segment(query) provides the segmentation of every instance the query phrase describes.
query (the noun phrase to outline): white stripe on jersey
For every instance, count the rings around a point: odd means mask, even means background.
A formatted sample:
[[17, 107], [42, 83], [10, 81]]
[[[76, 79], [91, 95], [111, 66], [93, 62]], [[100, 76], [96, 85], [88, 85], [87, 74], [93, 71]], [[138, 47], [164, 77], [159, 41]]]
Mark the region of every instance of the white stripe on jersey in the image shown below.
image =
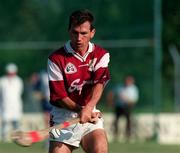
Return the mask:
[[48, 60], [48, 67], [47, 68], [49, 76], [48, 74], [48, 76], [50, 81], [56, 81], [63, 80], [62, 72], [61, 71], [58, 66], [49, 59]]
[[108, 53], [104, 54], [104, 55], [96, 65], [94, 69], [94, 71], [98, 70], [99, 68], [103, 68], [108, 67], [108, 64], [110, 60], [110, 56], [109, 53]]

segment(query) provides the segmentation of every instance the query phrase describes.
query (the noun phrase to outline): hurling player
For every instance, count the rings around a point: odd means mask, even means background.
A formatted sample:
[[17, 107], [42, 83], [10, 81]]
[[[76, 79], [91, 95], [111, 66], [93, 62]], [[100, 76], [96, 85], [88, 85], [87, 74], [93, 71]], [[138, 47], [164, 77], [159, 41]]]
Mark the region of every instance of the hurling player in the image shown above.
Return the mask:
[[[74, 118], [78, 116], [80, 117], [80, 123], [75, 124], [60, 131], [60, 134], [58, 138], [50, 138], [50, 144], [49, 153], [71, 153], [73, 150], [81, 145], [81, 146], [86, 153], [108, 153], [108, 146], [106, 134], [103, 125], [103, 118], [97, 116], [101, 113], [96, 107], [96, 106], [100, 99], [104, 88], [106, 84], [110, 79], [108, 67], [109, 59], [109, 54], [106, 50], [90, 41], [95, 35], [94, 18], [90, 11], [86, 10], [77, 10], [71, 14], [69, 21], [69, 25], [68, 29], [70, 40], [65, 43], [62, 47], [58, 49], [49, 56], [48, 61], [48, 69], [50, 93], [50, 102], [53, 106], [51, 113], [51, 126], [60, 123], [69, 119]], [[95, 124], [91, 122], [94, 118], [99, 118]]]

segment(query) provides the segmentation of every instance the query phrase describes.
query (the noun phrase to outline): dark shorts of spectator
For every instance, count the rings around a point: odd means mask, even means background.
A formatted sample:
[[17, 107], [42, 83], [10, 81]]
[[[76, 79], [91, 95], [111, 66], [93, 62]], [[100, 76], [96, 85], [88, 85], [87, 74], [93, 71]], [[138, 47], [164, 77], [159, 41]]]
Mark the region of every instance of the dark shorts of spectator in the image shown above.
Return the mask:
[[115, 109], [115, 114], [118, 119], [120, 116], [125, 116], [125, 117], [129, 116], [131, 112], [131, 108], [125, 105], [121, 106], [116, 106]]

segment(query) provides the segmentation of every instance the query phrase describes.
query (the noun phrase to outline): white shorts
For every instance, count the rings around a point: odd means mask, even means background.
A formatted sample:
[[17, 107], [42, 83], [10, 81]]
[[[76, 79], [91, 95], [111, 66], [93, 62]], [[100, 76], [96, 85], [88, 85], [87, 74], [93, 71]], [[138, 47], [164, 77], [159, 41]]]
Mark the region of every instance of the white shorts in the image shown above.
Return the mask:
[[[104, 129], [103, 126], [103, 118], [99, 118], [97, 122], [98, 123], [92, 124], [94, 123], [89, 123], [79, 124], [81, 123], [74, 124], [68, 127], [61, 130], [60, 133], [60, 137], [58, 138], [54, 138], [50, 137], [49, 140], [51, 141], [55, 141], [62, 142], [66, 144], [73, 145], [71, 146], [79, 147], [79, 145], [81, 141], [82, 137], [91, 132], [94, 130], [99, 129]], [[58, 124], [73, 118], [76, 118], [78, 114], [74, 112], [65, 109], [54, 107], [53, 108], [51, 112], [51, 123], [52, 121], [54, 125]], [[100, 110], [96, 110], [94, 111], [98, 111]]]

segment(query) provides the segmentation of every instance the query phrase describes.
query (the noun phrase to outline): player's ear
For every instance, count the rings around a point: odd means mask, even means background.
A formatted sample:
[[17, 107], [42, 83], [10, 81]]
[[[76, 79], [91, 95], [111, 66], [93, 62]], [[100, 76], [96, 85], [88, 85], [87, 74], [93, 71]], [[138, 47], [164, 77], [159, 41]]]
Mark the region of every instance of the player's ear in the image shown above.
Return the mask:
[[91, 34], [91, 40], [94, 36], [96, 31], [95, 29], [92, 29]]

